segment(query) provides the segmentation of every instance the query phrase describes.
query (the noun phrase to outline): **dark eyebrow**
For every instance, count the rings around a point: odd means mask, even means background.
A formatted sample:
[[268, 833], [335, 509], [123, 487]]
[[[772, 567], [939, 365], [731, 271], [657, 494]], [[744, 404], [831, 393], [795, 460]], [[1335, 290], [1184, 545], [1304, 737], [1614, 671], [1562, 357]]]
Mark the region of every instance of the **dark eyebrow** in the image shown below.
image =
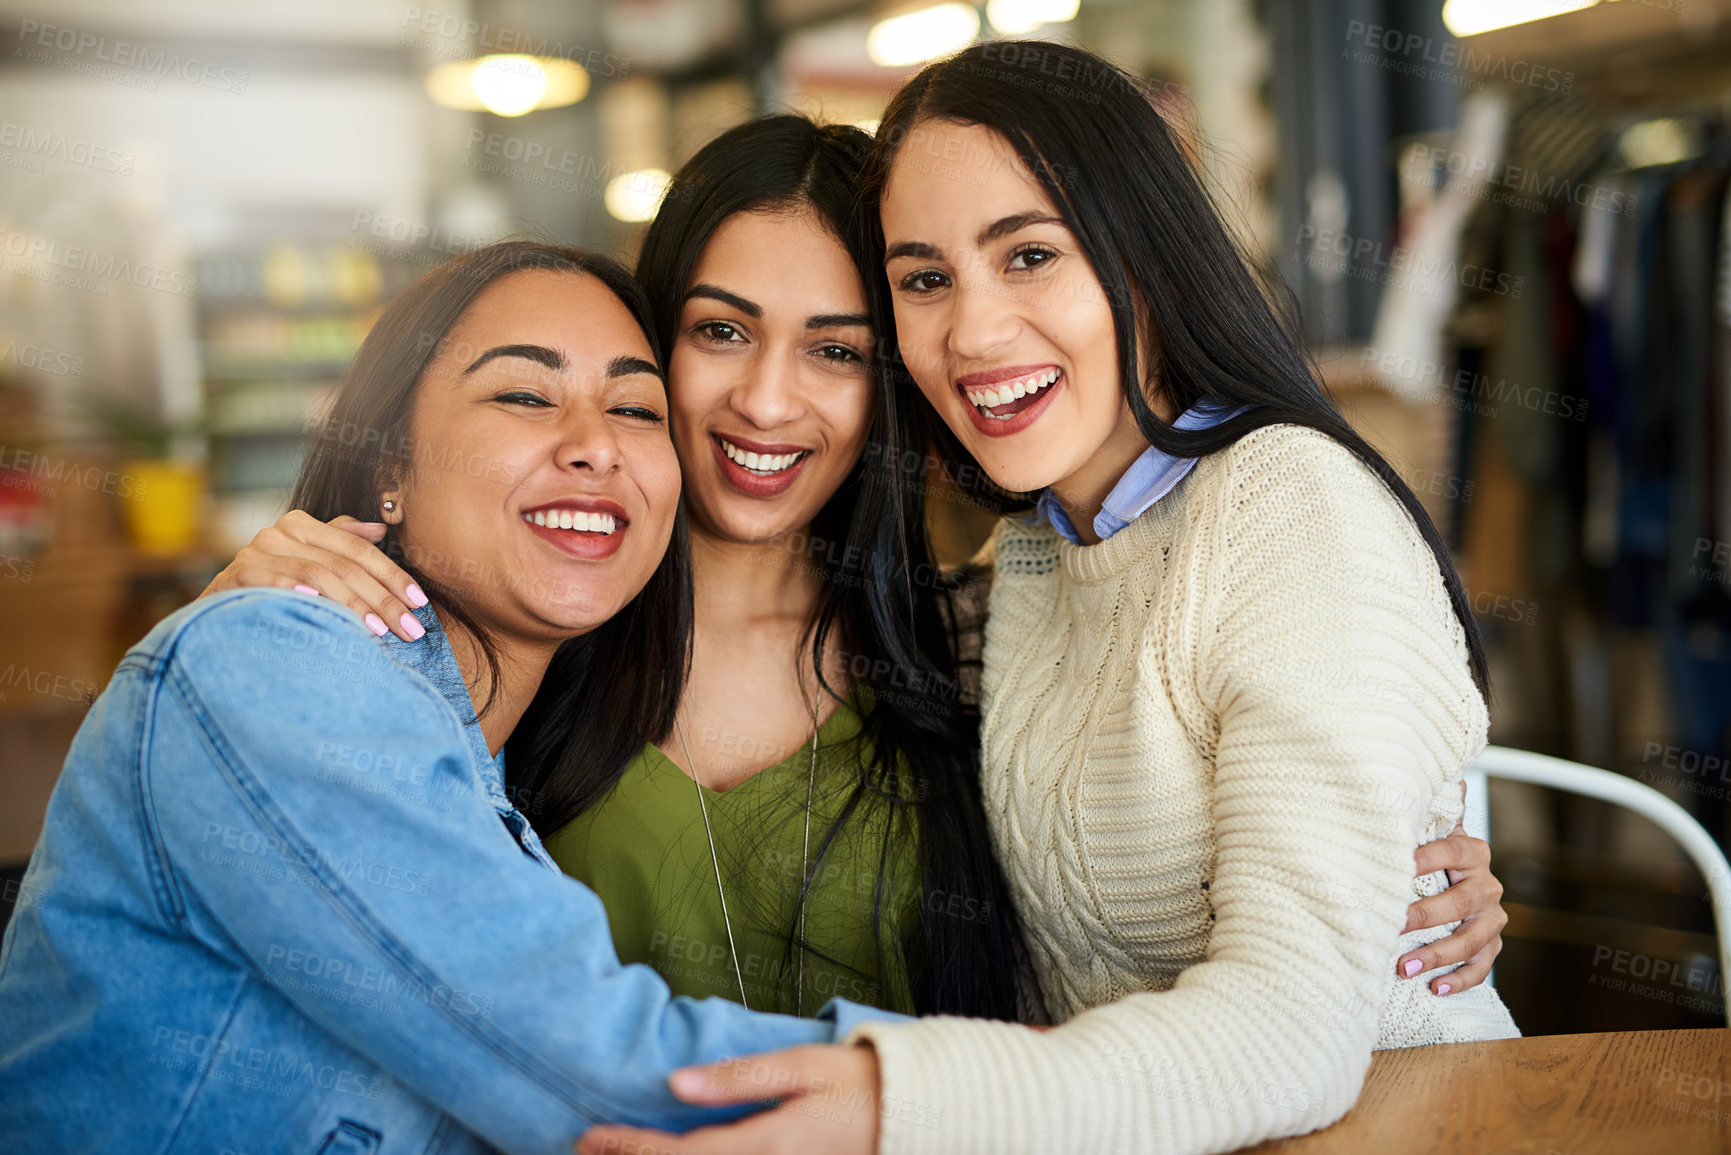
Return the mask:
[[805, 325], [806, 330], [815, 330], [833, 327], [859, 326], [869, 328], [871, 324], [869, 316], [862, 314], [847, 314], [831, 314], [813, 315], [806, 320]]
[[719, 287], [708, 283], [699, 283], [691, 288], [684, 297], [688, 301], [694, 298], [706, 298], [719, 301], [754, 319], [760, 319], [762, 315], [762, 308], [755, 303]]
[[887, 249], [884, 260], [886, 264], [900, 257], [913, 257], [923, 259], [939, 259], [942, 253], [935, 247], [922, 242], [898, 242]]
[[981, 231], [976, 240], [978, 246], [983, 247], [991, 242], [1012, 234], [1030, 225], [1037, 224], [1054, 224], [1068, 228], [1067, 224], [1062, 219], [1040, 211], [1029, 211], [1001, 218]]
[[605, 376], [608, 380], [638, 374], [649, 374], [666, 383], [661, 369], [652, 362], [639, 357], [628, 355], [622, 355], [613, 359], [608, 365]]
[[[977, 246], [982, 247], [1031, 225], [1038, 224], [1054, 224], [1067, 228], [1067, 223], [1062, 219], [1040, 211], [1028, 211], [999, 219], [986, 227], [976, 238]], [[941, 249], [923, 242], [898, 242], [887, 249], [884, 260], [886, 264], [900, 257], [912, 257], [922, 259], [942, 259]]]
[[462, 372], [466, 375], [472, 373], [490, 360], [501, 357], [518, 357], [530, 360], [556, 371], [563, 370], [567, 363], [562, 354], [555, 350], [544, 346], [524, 344], [514, 344], [494, 347], [484, 352]]

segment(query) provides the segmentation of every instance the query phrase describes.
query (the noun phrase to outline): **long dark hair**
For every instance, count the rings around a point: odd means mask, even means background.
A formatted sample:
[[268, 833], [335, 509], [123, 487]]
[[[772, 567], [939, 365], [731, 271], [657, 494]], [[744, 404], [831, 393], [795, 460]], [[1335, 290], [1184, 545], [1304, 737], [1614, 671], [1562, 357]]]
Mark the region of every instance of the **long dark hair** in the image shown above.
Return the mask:
[[[840, 648], [851, 676], [870, 690], [863, 735], [874, 753], [816, 852], [819, 866], [843, 827], [888, 808], [871, 908], [880, 964], [894, 951], [905, 965], [919, 1012], [1015, 1017], [1014, 921], [991, 848], [978, 782], [978, 711], [961, 697], [944, 599], [949, 591], [929, 557], [921, 486], [906, 484], [897, 464], [920, 439], [892, 379], [875, 370], [878, 401], [866, 449], [845, 481], [816, 515], [800, 561], [820, 571], [825, 587], [807, 633], [812, 666], [824, 690], [839, 700], [843, 696], [825, 679], [826, 655]], [[663, 347], [670, 349], [694, 268], [711, 235], [731, 216], [752, 210], [814, 211], [847, 250], [868, 290], [879, 347], [890, 320], [873, 282], [881, 280], [882, 236], [874, 215], [859, 212], [859, 188], [872, 143], [859, 129], [782, 114], [738, 126], [710, 142], [681, 169], [643, 243], [636, 275], [647, 293]], [[906, 888], [886, 873], [895, 839], [913, 839], [918, 849], [920, 912], [914, 940], [886, 942], [884, 901]], [[597, 800], [617, 780], [617, 773], [589, 784], [583, 801]], [[798, 910], [786, 941], [797, 942]]]
[[[1488, 695], [1488, 673], [1482, 639], [1446, 545], [1418, 499], [1390, 464], [1352, 428], [1329, 401], [1291, 328], [1282, 323], [1149, 96], [1132, 76], [1097, 56], [1065, 44], [1033, 41], [1001, 41], [976, 45], [924, 68], [891, 98], [879, 128], [868, 194], [880, 191], [898, 150], [922, 121], [937, 120], [987, 127], [1007, 141], [1053, 201], [1093, 268], [1112, 312], [1123, 394], [1144, 438], [1164, 452], [1185, 457], [1203, 457], [1266, 425], [1286, 423], [1314, 428], [1338, 441], [1374, 472], [1405, 507], [1432, 552], [1464, 631], [1474, 681]], [[1206, 397], [1250, 410], [1209, 430], [1179, 431], [1155, 415], [1144, 390], [1138, 343], [1137, 307], [1145, 308], [1154, 338], [1152, 377], [1179, 413]], [[934, 417], [929, 429], [958, 482], [995, 510], [1026, 508], [1029, 502], [994, 488], [951, 431]]]
[[[451, 447], [416, 445], [410, 433], [416, 391], [422, 375], [459, 316], [489, 285], [514, 272], [536, 270], [595, 276], [624, 304], [642, 329], [660, 364], [660, 350], [642, 291], [623, 265], [600, 254], [528, 240], [514, 240], [483, 247], [444, 262], [394, 299], [371, 329], [305, 459], [289, 504], [324, 522], [343, 514], [369, 521], [380, 519], [380, 489]], [[681, 501], [668, 550], [642, 591], [609, 621], [559, 647], [536, 696], [507, 743], [508, 785], [537, 826], [560, 817], [542, 802], [568, 797], [572, 786], [630, 758], [647, 738], [658, 739], [671, 730], [687, 668], [692, 615], [688, 521]], [[461, 594], [440, 575], [475, 559], [430, 557], [406, 549], [393, 527], [380, 546], [438, 606], [478, 640], [496, 691], [500, 674], [494, 645]]]

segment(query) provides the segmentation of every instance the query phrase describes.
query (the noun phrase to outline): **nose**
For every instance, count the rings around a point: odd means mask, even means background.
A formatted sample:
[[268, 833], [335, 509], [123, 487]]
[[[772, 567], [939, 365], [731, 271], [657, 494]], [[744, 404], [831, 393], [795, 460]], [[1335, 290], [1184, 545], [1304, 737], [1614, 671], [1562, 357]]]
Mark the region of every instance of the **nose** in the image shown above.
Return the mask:
[[950, 329], [947, 342], [950, 352], [962, 362], [986, 361], [997, 352], [1013, 343], [1020, 334], [1021, 324], [1012, 299], [996, 284], [982, 274], [957, 276], [950, 295]]
[[805, 404], [794, 362], [797, 354], [794, 350], [770, 348], [749, 364], [746, 378], [730, 392], [729, 406], [758, 429], [770, 430], [786, 424], [803, 415]]
[[617, 432], [599, 405], [578, 405], [562, 418], [561, 438], [556, 450], [556, 460], [561, 467], [588, 471], [601, 476], [623, 468], [624, 456]]

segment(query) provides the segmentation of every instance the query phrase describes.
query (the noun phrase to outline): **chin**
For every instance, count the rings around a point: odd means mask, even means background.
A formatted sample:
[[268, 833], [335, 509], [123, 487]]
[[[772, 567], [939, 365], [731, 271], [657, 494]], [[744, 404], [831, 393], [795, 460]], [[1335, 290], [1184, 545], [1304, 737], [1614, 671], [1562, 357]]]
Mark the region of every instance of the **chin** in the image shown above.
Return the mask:
[[1041, 468], [1039, 464], [1016, 457], [1012, 454], [1000, 451], [984, 455], [976, 453], [974, 459], [995, 485], [1014, 493], [1029, 493], [1049, 487], [1061, 476], [1055, 469]]
[[762, 502], [743, 500], [739, 502], [718, 502], [715, 511], [719, 515], [706, 518], [708, 525], [720, 539], [740, 544], [757, 545], [771, 542], [807, 525], [811, 516], [801, 518], [797, 510], [774, 501]]
[[572, 637], [587, 633], [604, 624], [623, 609], [629, 599], [620, 599], [616, 597], [575, 593], [568, 598], [530, 607], [532, 613], [555, 629], [560, 635]]

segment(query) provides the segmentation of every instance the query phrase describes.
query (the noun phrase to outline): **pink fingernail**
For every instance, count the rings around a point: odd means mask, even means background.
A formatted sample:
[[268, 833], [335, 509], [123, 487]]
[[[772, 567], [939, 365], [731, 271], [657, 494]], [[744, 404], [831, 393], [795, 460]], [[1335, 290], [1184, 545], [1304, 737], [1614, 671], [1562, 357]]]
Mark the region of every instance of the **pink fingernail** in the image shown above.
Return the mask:
[[1407, 977], [1412, 977], [1420, 973], [1422, 966], [1421, 960], [1414, 958], [1407, 961], [1403, 966], [1403, 974]]
[[400, 619], [400, 624], [405, 632], [413, 639], [418, 640], [425, 634], [425, 628], [411, 613], [405, 612]]
[[1452, 989], [1450, 984], [1446, 983], [1440, 983], [1437, 988], [1437, 995], [1447, 995], [1450, 991]]
[[321, 596], [320, 591], [315, 588], [305, 584], [298, 583], [293, 587], [295, 591], [315, 596]]
[[429, 600], [417, 584], [411, 583], [405, 591], [410, 604], [417, 608], [427, 605]]
[[368, 628], [372, 630], [377, 636], [383, 636], [388, 632], [385, 624], [376, 614], [368, 613], [365, 617], [364, 621]]

